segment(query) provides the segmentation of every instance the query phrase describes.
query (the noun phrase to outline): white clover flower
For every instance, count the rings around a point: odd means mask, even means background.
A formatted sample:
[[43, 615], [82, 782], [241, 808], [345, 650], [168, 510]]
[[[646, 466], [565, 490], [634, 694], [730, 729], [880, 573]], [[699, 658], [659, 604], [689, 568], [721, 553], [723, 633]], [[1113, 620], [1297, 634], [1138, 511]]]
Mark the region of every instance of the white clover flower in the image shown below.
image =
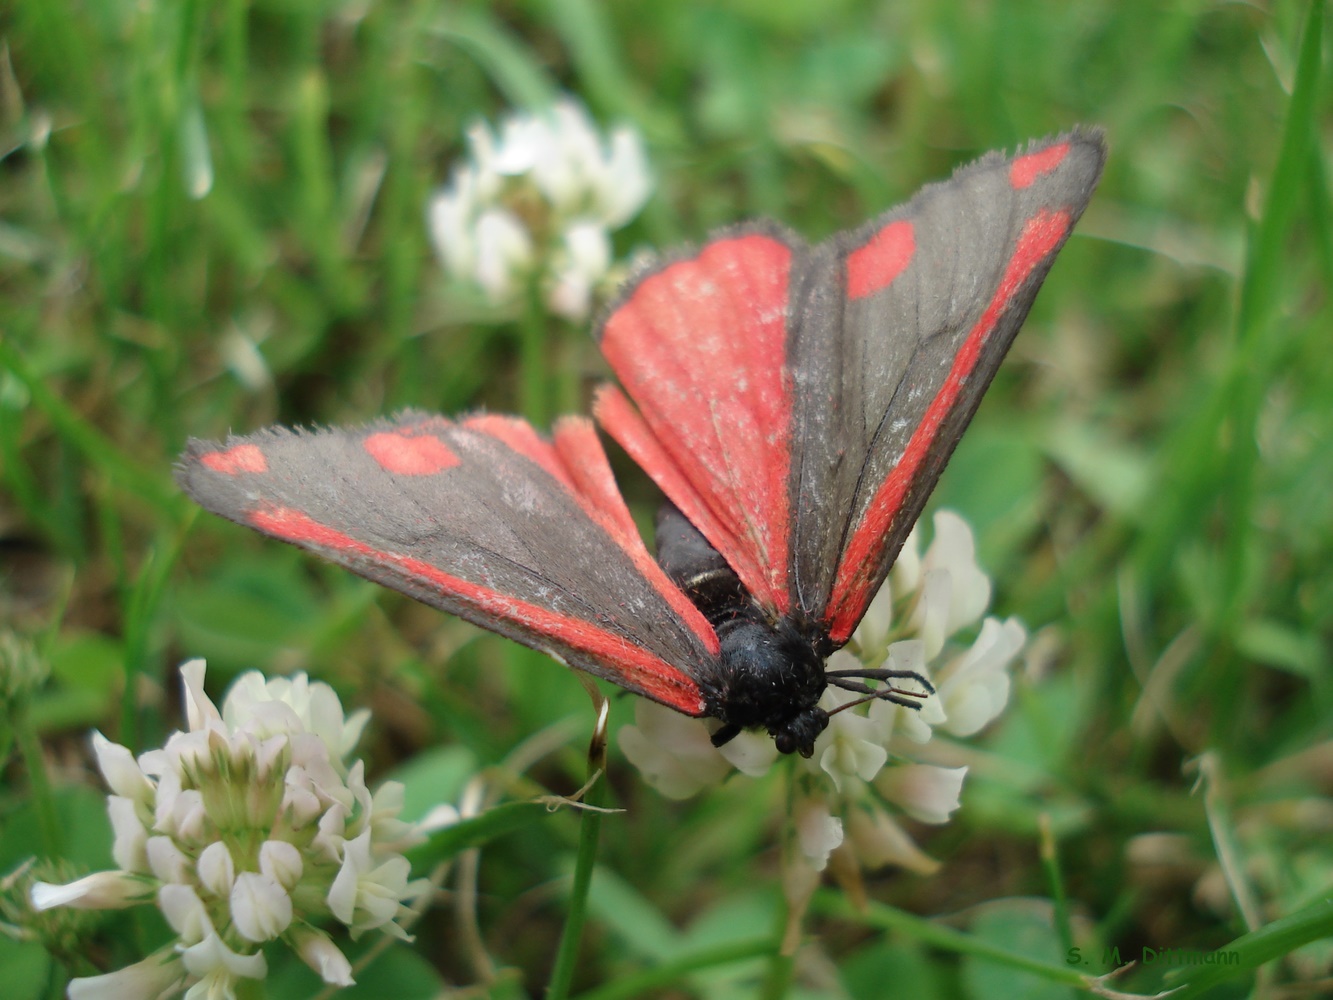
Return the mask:
[[[839, 793], [843, 790], [845, 778], [857, 778], [864, 782], [870, 781], [886, 763], [889, 756], [882, 737], [882, 726], [871, 717], [839, 709], [863, 696], [840, 688], [828, 687], [819, 704], [831, 714], [829, 724], [817, 740], [812, 758], [804, 763], [806, 767], [823, 771]], [[850, 654], [841, 649], [830, 658], [831, 669], [854, 668], [855, 660]]]
[[594, 222], [583, 220], [571, 224], [562, 235], [561, 244], [553, 254], [551, 264], [551, 285], [548, 292], [548, 301], [552, 309], [560, 315], [576, 319], [588, 314], [597, 282], [610, 269], [612, 252], [608, 234], [602, 226]]
[[247, 941], [259, 943], [276, 938], [288, 928], [293, 918], [293, 904], [287, 889], [271, 876], [257, 872], [242, 872], [237, 876], [229, 894], [230, 907], [238, 932]]
[[635, 725], [622, 726], [618, 734], [619, 748], [660, 793], [671, 799], [687, 799], [704, 788], [718, 783], [731, 769], [731, 765], [712, 744], [706, 729], [695, 720], [645, 699], [635, 701]]
[[1027, 632], [1014, 617], [1002, 622], [994, 618], [987, 618], [971, 648], [940, 670], [937, 677], [937, 702], [942, 706], [945, 717], [941, 727], [955, 736], [964, 737], [974, 734], [999, 715], [1007, 703], [1010, 686], [1009, 667], [1026, 644]]
[[534, 264], [535, 252], [530, 235], [518, 218], [506, 210], [493, 208], [480, 212], [475, 223], [476, 262], [473, 277], [485, 292], [492, 303], [504, 303], [522, 294], [527, 274]]
[[953, 769], [924, 764], [905, 764], [888, 770], [876, 781], [876, 787], [887, 801], [897, 804], [909, 815], [921, 822], [937, 825], [947, 823], [951, 815], [959, 806], [959, 798], [963, 781], [967, 771], [966, 767]]
[[292, 942], [301, 958], [328, 984], [340, 987], [354, 985], [354, 980], [351, 975], [351, 966], [344, 954], [326, 934], [310, 927], [301, 927], [294, 930]]
[[772, 740], [760, 732], [742, 732], [719, 749], [713, 745], [708, 730], [698, 721], [645, 699], [635, 701], [635, 724], [621, 727], [618, 734], [618, 746], [650, 785], [667, 798], [687, 799], [703, 789], [720, 783], [733, 769], [751, 777], [763, 777], [778, 756]]
[[30, 895], [33, 906], [40, 911], [58, 906], [67, 906], [80, 909], [120, 909], [141, 903], [151, 896], [151, 891], [141, 879], [121, 870], [95, 873], [62, 885], [40, 882], [33, 884]]
[[613, 263], [609, 233], [627, 223], [646, 202], [652, 184], [641, 139], [636, 131], [620, 126], [605, 142], [581, 105], [566, 97], [546, 111], [513, 115], [501, 122], [497, 132], [479, 121], [467, 130], [470, 159], [455, 168], [449, 184], [434, 194], [427, 207], [427, 221], [431, 239], [444, 266], [456, 279], [480, 287], [495, 307], [513, 307], [535, 280], [549, 310], [575, 321], [585, 318]]
[[794, 810], [794, 830], [803, 855], [817, 871], [823, 870], [831, 853], [843, 843], [844, 837], [843, 823], [841, 817], [833, 815], [828, 801], [816, 796], [803, 796], [797, 800]]
[[[922, 555], [914, 530], [847, 647], [832, 654], [827, 669], [879, 669], [916, 674], [932, 681], [936, 694], [922, 699], [915, 708], [829, 686], [819, 704], [830, 713], [829, 725], [815, 742], [812, 758], [793, 762], [798, 774], [792, 812], [795, 847], [784, 853], [784, 866], [798, 866], [784, 880], [791, 906], [798, 909], [809, 896], [811, 879], [836, 859], [835, 875], [892, 863], [926, 875], [939, 866], [914, 843], [893, 812], [927, 824], [945, 824], [957, 808], [967, 768], [943, 768], [911, 759], [939, 728], [957, 738], [973, 735], [1000, 714], [1009, 698], [1009, 668], [1026, 643], [1026, 631], [1016, 619], [982, 618], [990, 600], [991, 582], [977, 565], [972, 531], [960, 516], [946, 511], [934, 515], [934, 538]], [[622, 728], [621, 747], [650, 783], [672, 797], [685, 797], [726, 778], [730, 764], [752, 776], [761, 776], [777, 755], [771, 739], [761, 733], [743, 733], [722, 748], [712, 748], [702, 724], [643, 701], [636, 709], [637, 727]], [[961, 649], [957, 635], [981, 622], [971, 647]], [[896, 681], [899, 693], [917, 690], [910, 680]]]
[[368, 709], [360, 709], [345, 717], [338, 696], [328, 684], [311, 682], [305, 674], [267, 679], [257, 671], [249, 671], [235, 679], [224, 702], [222, 720], [232, 727], [245, 726], [259, 734], [261, 720], [268, 719], [274, 733], [285, 734], [303, 731], [319, 737], [328, 749], [327, 759], [337, 767], [354, 750], [370, 717]]
[[301, 674], [268, 681], [255, 671], [238, 678], [219, 712], [205, 692], [203, 660], [182, 665], [189, 730], [172, 734], [164, 747], [133, 758], [129, 751], [94, 733], [93, 742], [100, 769], [113, 792], [107, 799], [115, 837], [112, 853], [120, 870], [97, 873], [63, 886], [37, 882], [29, 893], [34, 907], [119, 908], [154, 901], [178, 938], [141, 962], [107, 975], [72, 980], [68, 995], [73, 998], [235, 997], [240, 979], [262, 979], [268, 971], [261, 945], [279, 939], [288, 945], [331, 986], [351, 985], [351, 966], [331, 938], [311, 925], [338, 918], [354, 935], [374, 927], [403, 938], [404, 900], [423, 890], [424, 882], [409, 882], [409, 864], [400, 852], [422, 838], [396, 816], [403, 804], [402, 787], [390, 781], [372, 795], [364, 782], [364, 764], [347, 760], [369, 716], [364, 710], [345, 716], [334, 690]]
[[871, 799], [854, 805], [847, 810], [846, 840], [840, 849], [852, 854], [852, 860], [861, 866], [873, 869], [893, 864], [922, 875], [932, 875], [940, 866], [938, 862], [928, 856], [913, 840], [910, 835], [887, 811]]
[[158, 954], [114, 972], [96, 976], [72, 979], [67, 989], [68, 1000], [139, 1000], [177, 995], [184, 987], [185, 973], [179, 962], [165, 960]]
[[927, 647], [927, 657], [932, 659], [940, 653], [946, 640], [962, 628], [979, 620], [989, 604], [991, 587], [989, 579], [975, 562], [975, 545], [970, 528], [962, 518], [950, 511], [940, 511], [933, 517], [934, 537], [921, 562], [921, 598], [915, 609], [914, 620]]
[[741, 732], [717, 751], [729, 764], [744, 775], [754, 778], [761, 777], [766, 774], [779, 755], [773, 740], [760, 730], [752, 732]]
[[390, 934], [408, 940], [406, 933], [394, 922], [406, 909], [401, 900], [408, 896], [410, 865], [400, 854], [382, 858], [372, 850], [371, 831], [367, 830], [354, 839], [345, 841], [343, 862], [328, 892], [328, 907], [338, 919], [349, 926], [354, 938], [367, 929], [382, 928]]

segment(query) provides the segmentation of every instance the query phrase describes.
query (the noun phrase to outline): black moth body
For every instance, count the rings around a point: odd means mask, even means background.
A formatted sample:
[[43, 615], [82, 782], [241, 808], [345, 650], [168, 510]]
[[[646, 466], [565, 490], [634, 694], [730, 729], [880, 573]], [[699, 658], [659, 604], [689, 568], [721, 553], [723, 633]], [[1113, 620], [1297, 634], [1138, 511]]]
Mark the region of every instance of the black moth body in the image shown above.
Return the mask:
[[[904, 671], [826, 672], [824, 659], [835, 650], [818, 623], [796, 613], [774, 619], [749, 593], [726, 561], [669, 501], [660, 508], [656, 520], [656, 548], [658, 563], [704, 615], [716, 631], [722, 647], [717, 675], [699, 680], [711, 715], [723, 724], [713, 732], [712, 743], [720, 747], [746, 729], [763, 728], [773, 736], [778, 751], [812, 756], [814, 742], [829, 724], [829, 714], [817, 704], [829, 683], [870, 694], [872, 689], [852, 677], [911, 680], [919, 686], [919, 698], [933, 692], [933, 686], [919, 674]], [[874, 694], [910, 708], [920, 707], [912, 693], [880, 687]]]

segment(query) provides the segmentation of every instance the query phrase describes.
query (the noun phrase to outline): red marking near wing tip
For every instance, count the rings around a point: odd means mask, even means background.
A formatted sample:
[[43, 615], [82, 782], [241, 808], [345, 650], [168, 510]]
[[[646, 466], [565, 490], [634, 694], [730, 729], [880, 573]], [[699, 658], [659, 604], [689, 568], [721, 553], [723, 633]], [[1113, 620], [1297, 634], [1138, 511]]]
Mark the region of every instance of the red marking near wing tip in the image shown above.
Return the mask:
[[241, 444], [227, 450], [206, 453], [200, 456], [201, 464], [213, 471], [228, 475], [235, 475], [239, 473], [262, 473], [268, 471], [267, 461], [261, 449], [256, 444]]
[[686, 714], [702, 716], [707, 708], [698, 687], [686, 674], [649, 651], [598, 625], [514, 598], [447, 573], [421, 560], [374, 548], [289, 507], [272, 507], [251, 512], [248, 519], [255, 528], [284, 540], [353, 554], [419, 583], [428, 582], [479, 610], [485, 615], [510, 621], [524, 628], [554, 637], [571, 647], [590, 654], [651, 697]]
[[910, 263], [916, 249], [913, 223], [908, 220], [900, 220], [884, 226], [864, 245], [848, 255], [846, 263], [847, 271], [847, 293], [849, 298], [855, 300], [878, 292], [894, 281]]
[[363, 447], [385, 471], [396, 474], [418, 476], [435, 474], [460, 464], [461, 460], [442, 440], [428, 433], [412, 435], [401, 431], [371, 433], [363, 442]]
[[988, 306], [961, 345], [949, 373], [890, 475], [878, 490], [844, 552], [833, 587], [828, 616], [830, 635], [835, 644], [847, 641], [869, 602], [870, 570], [876, 563], [873, 556], [896, 518], [949, 410], [955, 405], [964, 385], [980, 358], [983, 347], [1013, 297], [1032, 271], [1057, 248], [1073, 224], [1069, 212], [1041, 210], [1027, 222], [1017, 241], [1014, 252]]
[[1017, 158], [1010, 165], [1010, 183], [1014, 189], [1019, 190], [1029, 187], [1041, 176], [1054, 170], [1067, 156], [1071, 145], [1067, 141]]

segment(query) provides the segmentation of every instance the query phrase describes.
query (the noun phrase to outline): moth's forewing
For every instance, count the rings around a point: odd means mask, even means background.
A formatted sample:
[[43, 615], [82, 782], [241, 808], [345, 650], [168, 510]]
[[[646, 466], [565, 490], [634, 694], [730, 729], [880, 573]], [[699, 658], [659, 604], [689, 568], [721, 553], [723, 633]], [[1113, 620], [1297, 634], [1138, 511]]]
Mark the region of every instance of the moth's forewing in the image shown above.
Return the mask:
[[566, 420], [549, 442], [517, 419], [482, 415], [454, 421], [417, 413], [355, 429], [337, 428], [305, 432], [273, 428], [218, 444], [194, 440], [180, 460], [176, 477], [185, 491], [204, 508], [268, 535], [298, 545], [374, 581], [556, 657], [566, 663], [694, 716], [705, 710], [696, 678], [714, 671], [718, 647], [714, 631], [650, 558], [616, 489], [594, 430], [586, 420]]
[[881, 584], [1034, 301], [1040, 285], [1090, 198], [1106, 156], [1100, 132], [1079, 131], [1039, 143], [1012, 159], [994, 152], [861, 228], [837, 236], [802, 257], [795, 270], [789, 353], [795, 380], [791, 505], [794, 512], [791, 579], [798, 604], [826, 622], [834, 644], [845, 643]]

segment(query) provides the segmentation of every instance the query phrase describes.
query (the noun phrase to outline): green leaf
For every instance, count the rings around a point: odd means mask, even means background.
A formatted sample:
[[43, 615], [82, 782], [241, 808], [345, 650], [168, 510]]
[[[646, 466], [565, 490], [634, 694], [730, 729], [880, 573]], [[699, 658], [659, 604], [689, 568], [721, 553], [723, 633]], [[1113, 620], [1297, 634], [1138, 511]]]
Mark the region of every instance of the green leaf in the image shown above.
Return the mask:
[[1223, 982], [1247, 978], [1259, 967], [1283, 956], [1303, 945], [1333, 936], [1333, 899], [1326, 898], [1295, 913], [1277, 919], [1260, 928], [1210, 952], [1205, 952], [1211, 959], [1185, 965], [1167, 975], [1167, 986], [1176, 990], [1172, 994], [1173, 1000], [1191, 1000]]
[[404, 765], [394, 770], [386, 777], [401, 782], [405, 787], [404, 808], [400, 818], [410, 822], [418, 822], [433, 808], [441, 803], [456, 803], [469, 779], [477, 773], [478, 763], [474, 753], [466, 747], [451, 745], [432, 748], [414, 756]]
[[1242, 626], [1237, 638], [1237, 648], [1244, 655], [1262, 664], [1278, 668], [1313, 681], [1328, 665], [1324, 648], [1317, 637], [1273, 619], [1251, 619]]
[[546, 107], [553, 103], [557, 95], [557, 88], [540, 68], [541, 63], [520, 39], [478, 7], [468, 9], [454, 8], [438, 31], [439, 35], [472, 56], [514, 106], [531, 110]]
[[[971, 932], [979, 939], [1012, 954], [1027, 956], [1039, 961], [1057, 961], [1063, 952], [1059, 938], [1051, 922], [1050, 908], [1041, 902], [1005, 900], [992, 904], [972, 922]], [[962, 981], [966, 994], [978, 1000], [1061, 1000], [1075, 995], [1068, 985], [1030, 971], [996, 963], [977, 955], [964, 955], [962, 962]]]

